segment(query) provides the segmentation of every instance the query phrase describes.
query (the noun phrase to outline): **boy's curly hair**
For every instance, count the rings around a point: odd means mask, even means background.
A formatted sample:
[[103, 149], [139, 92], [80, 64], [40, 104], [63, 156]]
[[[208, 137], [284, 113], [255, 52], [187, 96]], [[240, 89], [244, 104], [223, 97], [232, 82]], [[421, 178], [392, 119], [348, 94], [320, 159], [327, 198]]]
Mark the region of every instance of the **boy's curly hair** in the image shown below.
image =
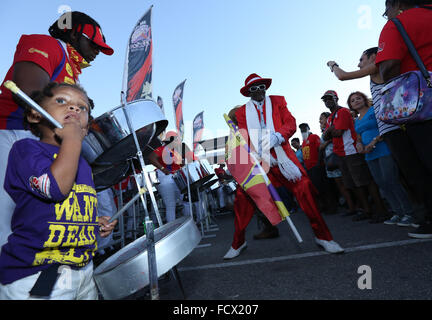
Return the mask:
[[[89, 102], [89, 125], [92, 120], [91, 111], [94, 107], [94, 103], [92, 99], [88, 97], [86, 91], [80, 86], [76, 84], [49, 82], [43, 89], [39, 91], [35, 91], [31, 93], [30, 98], [42, 107], [41, 103], [42, 103], [45, 98], [54, 97], [53, 90], [62, 87], [68, 87], [73, 88], [83, 93], [87, 98]], [[32, 134], [42, 139], [42, 135], [38, 127], [38, 123], [29, 123], [26, 117], [30, 115], [32, 109], [26, 106], [24, 112], [24, 127], [29, 128]]]

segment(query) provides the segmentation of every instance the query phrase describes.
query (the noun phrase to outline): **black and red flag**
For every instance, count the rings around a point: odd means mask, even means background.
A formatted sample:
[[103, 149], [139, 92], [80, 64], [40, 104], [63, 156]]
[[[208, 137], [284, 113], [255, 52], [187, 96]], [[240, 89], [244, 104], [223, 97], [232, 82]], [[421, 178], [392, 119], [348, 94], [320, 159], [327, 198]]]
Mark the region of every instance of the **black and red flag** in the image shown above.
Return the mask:
[[185, 80], [177, 86], [174, 91], [173, 96], [173, 101], [175, 120], [177, 130], [179, 138], [183, 141], [184, 135], [184, 127], [183, 116], [182, 107], [183, 99], [184, 85], [186, 80]]
[[[125, 66], [125, 78], [123, 84], [123, 88], [126, 93], [126, 101], [129, 102], [139, 99], [152, 97], [152, 38], [151, 19], [152, 5], [149, 10], [142, 16], [135, 26], [131, 34], [128, 44], [126, 61]], [[125, 81], [127, 81], [127, 85], [125, 89]]]
[[161, 109], [163, 113], [164, 114], [165, 114], [164, 109], [163, 101], [161, 97], [159, 95], [157, 98], [157, 103], [158, 105]]
[[202, 136], [204, 128], [203, 114], [204, 110], [196, 115], [193, 121], [193, 150], [195, 151], [198, 142], [201, 141]]

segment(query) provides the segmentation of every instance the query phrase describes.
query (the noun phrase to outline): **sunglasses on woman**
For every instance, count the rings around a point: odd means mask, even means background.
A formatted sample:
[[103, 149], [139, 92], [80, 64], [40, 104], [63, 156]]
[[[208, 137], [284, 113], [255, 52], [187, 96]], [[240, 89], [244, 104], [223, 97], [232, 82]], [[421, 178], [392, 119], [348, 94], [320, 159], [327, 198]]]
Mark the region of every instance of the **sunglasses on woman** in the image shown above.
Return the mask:
[[266, 89], [266, 85], [265, 84], [261, 84], [261, 85], [252, 86], [249, 88], [249, 92], [255, 92], [259, 90], [264, 90]]

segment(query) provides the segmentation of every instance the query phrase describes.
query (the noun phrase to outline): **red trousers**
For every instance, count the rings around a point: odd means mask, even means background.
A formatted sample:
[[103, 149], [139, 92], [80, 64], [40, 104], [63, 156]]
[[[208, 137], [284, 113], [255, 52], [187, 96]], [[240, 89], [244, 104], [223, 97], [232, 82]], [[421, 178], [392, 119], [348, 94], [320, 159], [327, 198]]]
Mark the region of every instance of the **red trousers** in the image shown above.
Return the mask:
[[[267, 175], [275, 188], [282, 186], [286, 187], [291, 192], [292, 192], [302, 210], [307, 216], [316, 238], [323, 240], [334, 240], [327, 226], [318, 209], [315, 198], [317, 192], [311, 181], [307, 176], [303, 175], [300, 181], [292, 182], [284, 178], [278, 167], [272, 167]], [[245, 234], [246, 228], [252, 218], [256, 207], [252, 199], [239, 187], [237, 187], [234, 203], [235, 223], [234, 221], [235, 231], [232, 246], [234, 249], [238, 249], [245, 241]]]

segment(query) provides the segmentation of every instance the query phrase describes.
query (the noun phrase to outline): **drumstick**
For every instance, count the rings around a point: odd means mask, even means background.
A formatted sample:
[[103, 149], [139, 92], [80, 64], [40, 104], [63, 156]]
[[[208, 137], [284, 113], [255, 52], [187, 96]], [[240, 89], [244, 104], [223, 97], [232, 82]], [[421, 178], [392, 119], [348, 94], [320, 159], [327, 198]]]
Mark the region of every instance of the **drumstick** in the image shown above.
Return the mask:
[[32, 99], [26, 94], [21, 90], [18, 87], [13, 81], [9, 80], [4, 82], [4, 86], [11, 91], [21, 99], [30, 107], [34, 110], [38, 112], [44, 117], [53, 125], [57, 128], [61, 129], [63, 128], [61, 124], [57, 121], [47, 112]]

